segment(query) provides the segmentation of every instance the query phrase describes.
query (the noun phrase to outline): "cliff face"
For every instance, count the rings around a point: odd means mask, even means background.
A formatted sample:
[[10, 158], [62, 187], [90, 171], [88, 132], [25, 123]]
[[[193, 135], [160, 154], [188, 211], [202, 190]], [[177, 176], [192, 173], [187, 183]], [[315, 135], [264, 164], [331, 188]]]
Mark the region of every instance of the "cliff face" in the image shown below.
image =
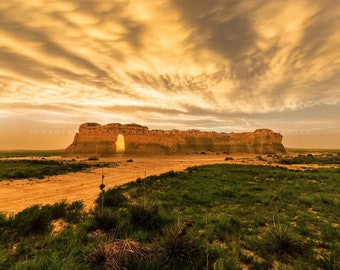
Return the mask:
[[123, 125], [118, 123], [103, 125], [95, 123], [85, 123], [80, 125], [79, 132], [75, 134], [74, 140], [71, 145], [66, 148], [65, 153], [67, 155], [104, 156], [108, 156], [119, 153], [134, 154], [190, 154], [194, 152], [200, 152], [253, 153], [265, 154], [286, 153], [285, 149], [282, 143], [282, 135], [274, 132], [268, 129], [258, 129], [254, 132], [232, 133], [203, 132], [198, 130], [190, 130], [186, 131], [174, 130], [149, 130], [147, 127], [135, 124], [131, 124]]

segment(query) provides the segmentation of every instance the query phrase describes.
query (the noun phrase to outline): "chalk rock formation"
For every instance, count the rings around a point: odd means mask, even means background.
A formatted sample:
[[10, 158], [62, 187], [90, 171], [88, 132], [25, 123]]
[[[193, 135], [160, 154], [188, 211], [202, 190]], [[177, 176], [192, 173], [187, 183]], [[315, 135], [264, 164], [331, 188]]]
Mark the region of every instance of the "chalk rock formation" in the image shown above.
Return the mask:
[[74, 140], [71, 145], [66, 148], [65, 155], [71, 156], [75, 155], [88, 156], [110, 156], [118, 153], [135, 154], [150, 154], [154, 155], [161, 154], [190, 154], [195, 152], [246, 153], [271, 154], [286, 152], [282, 142], [282, 135], [274, 132], [268, 129], [257, 129], [255, 132], [229, 133], [205, 132], [197, 130], [189, 130], [185, 131], [175, 130], [150, 130], [145, 126], [134, 124], [128, 124], [124, 125], [118, 123], [102, 125], [95, 123], [85, 123], [80, 125], [79, 132], [75, 134]]

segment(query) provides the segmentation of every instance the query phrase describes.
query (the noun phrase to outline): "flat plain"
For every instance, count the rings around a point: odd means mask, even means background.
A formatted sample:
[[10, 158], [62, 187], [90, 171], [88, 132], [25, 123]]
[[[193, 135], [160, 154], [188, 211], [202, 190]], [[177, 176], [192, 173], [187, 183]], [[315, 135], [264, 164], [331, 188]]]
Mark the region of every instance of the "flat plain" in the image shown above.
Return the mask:
[[[211, 153], [180, 156], [134, 157], [120, 156], [90, 160], [83, 158], [72, 159], [53, 156], [15, 157], [2, 158], [0, 163], [14, 166], [10, 171], [1, 169], [0, 180], [0, 238], [2, 245], [0, 252], [0, 268], [9, 269], [125, 269], [208, 269], [339, 269], [340, 247], [340, 182], [340, 154], [335, 151], [310, 152], [300, 151], [281, 156], [240, 154], [226, 155]], [[20, 178], [22, 171], [28, 179], [6, 179], [6, 175]], [[105, 185], [102, 193], [100, 187], [102, 181]]]
[[[0, 211], [7, 213], [15, 213], [33, 204], [44, 204], [53, 203], [65, 199], [69, 202], [77, 200], [83, 200], [87, 209], [93, 206], [94, 201], [100, 191], [99, 187], [103, 173], [105, 177], [104, 179], [107, 188], [113, 187], [144, 177], [151, 175], [157, 175], [171, 170], [176, 171], [181, 171], [191, 166], [208, 164], [225, 163], [223, 155], [187, 155], [185, 156], [174, 156], [126, 157], [100, 158], [100, 161], [106, 163], [116, 163], [118, 166], [101, 168], [51, 176], [46, 176], [42, 179], [35, 177], [27, 179], [3, 179], [0, 183]], [[45, 157], [46, 160], [53, 160], [62, 161], [68, 163], [75, 163], [72, 160], [58, 156]], [[97, 163], [97, 161], [92, 162], [85, 158], [75, 161], [89, 164]], [[6, 160], [19, 160], [23, 158], [14, 157]], [[41, 157], [33, 157], [33, 160], [41, 160]], [[27, 160], [32, 160], [32, 157], [28, 157]]]

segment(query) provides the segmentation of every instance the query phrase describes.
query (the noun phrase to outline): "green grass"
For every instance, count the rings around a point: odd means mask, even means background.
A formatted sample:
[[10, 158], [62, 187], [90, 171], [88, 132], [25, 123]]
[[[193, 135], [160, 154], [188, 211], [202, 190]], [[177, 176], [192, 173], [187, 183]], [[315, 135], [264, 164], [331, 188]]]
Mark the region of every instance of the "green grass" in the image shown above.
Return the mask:
[[301, 154], [296, 157], [279, 157], [277, 160], [278, 163], [287, 165], [296, 164], [308, 164], [329, 165], [335, 165], [333, 164], [339, 165], [340, 163], [340, 152], [335, 152], [337, 153], [331, 153], [315, 155], [312, 154], [302, 155]]
[[[340, 221], [340, 169], [333, 168], [299, 171], [278, 167], [224, 164], [195, 167], [190, 168], [182, 172], [170, 172], [157, 176], [151, 176], [124, 185], [118, 189], [108, 193], [107, 201], [113, 200], [112, 206], [108, 205], [102, 210], [100, 206], [87, 213], [83, 213], [73, 221], [74, 225], [68, 226], [58, 234], [51, 234], [49, 226], [54, 218], [65, 215], [63, 209], [75, 209], [63, 202], [49, 208], [39, 207], [36, 214], [30, 209], [30, 215], [19, 214], [13, 217], [0, 216], [0, 269], [52, 269], [61, 269], [62, 262], [70, 269], [101, 269], [105, 266], [117, 263], [121, 267], [126, 267], [130, 264], [129, 258], [133, 257], [141, 250], [141, 260], [136, 260], [133, 269], [201, 269], [215, 269], [240, 269], [245, 266], [251, 269], [339, 269], [340, 241], [339, 225]], [[38, 214], [48, 210], [50, 220], [44, 223], [48, 227], [38, 228], [31, 233], [19, 233], [18, 228], [10, 225], [16, 219], [30, 223], [42, 217]], [[116, 258], [112, 251], [118, 243], [132, 245], [137, 248], [135, 253], [121, 253], [126, 255]], [[154, 220], [158, 220], [158, 226], [154, 226]]]
[[42, 179], [46, 176], [48, 176], [80, 171], [97, 167], [110, 166], [115, 166], [115, 163], [100, 162], [94, 163], [89, 163], [73, 161], [67, 161], [47, 160], [43, 159], [39, 160], [35, 159], [21, 159], [19, 160], [0, 160], [0, 181], [6, 179], [18, 179], [37, 178]]

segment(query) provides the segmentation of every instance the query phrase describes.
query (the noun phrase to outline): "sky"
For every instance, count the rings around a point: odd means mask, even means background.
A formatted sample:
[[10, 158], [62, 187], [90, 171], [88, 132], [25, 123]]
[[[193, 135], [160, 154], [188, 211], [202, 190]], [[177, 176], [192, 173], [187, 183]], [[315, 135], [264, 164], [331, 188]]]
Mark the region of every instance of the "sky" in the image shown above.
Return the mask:
[[252, 0], [76, 0], [12, 0], [0, 2], [0, 149], [65, 149], [72, 141], [74, 134], [82, 122], [113, 123], [136, 123], [147, 126], [151, 129], [195, 129], [225, 132], [246, 132], [261, 128], [268, 128], [283, 135], [283, 142], [286, 147], [305, 148], [340, 148], [340, 0], [288, 0], [284, 1]]

